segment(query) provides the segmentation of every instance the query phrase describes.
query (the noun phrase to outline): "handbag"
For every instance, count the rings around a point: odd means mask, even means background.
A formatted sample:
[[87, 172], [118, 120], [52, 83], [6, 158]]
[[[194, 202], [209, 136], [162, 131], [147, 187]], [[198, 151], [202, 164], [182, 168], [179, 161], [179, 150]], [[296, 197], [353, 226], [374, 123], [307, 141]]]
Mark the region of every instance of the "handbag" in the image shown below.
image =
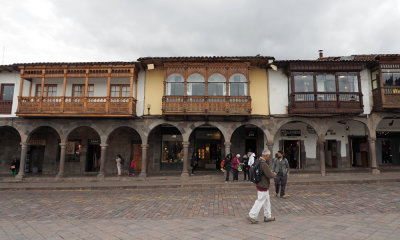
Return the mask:
[[242, 171], [242, 165], [239, 165], [237, 170], [240, 171]]

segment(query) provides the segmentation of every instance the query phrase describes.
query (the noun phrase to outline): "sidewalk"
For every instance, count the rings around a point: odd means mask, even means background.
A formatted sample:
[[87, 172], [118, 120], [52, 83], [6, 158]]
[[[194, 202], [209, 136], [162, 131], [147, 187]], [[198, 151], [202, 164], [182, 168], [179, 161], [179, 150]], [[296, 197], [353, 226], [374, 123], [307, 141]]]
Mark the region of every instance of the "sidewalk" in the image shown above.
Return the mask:
[[[21, 182], [16, 182], [14, 178], [10, 177], [0, 177], [0, 191], [5, 190], [91, 190], [114, 189], [135, 189], [158, 188], [210, 188], [232, 188], [251, 187], [255, 184], [247, 181], [243, 181], [243, 177], [241, 174], [238, 182], [233, 182], [225, 183], [225, 179], [223, 173], [203, 172], [187, 178], [183, 178], [178, 175], [170, 176], [152, 176], [144, 178], [138, 177], [130, 177], [126, 176], [120, 177], [111, 176], [100, 179], [94, 176], [88, 176], [66, 177], [57, 181], [54, 176], [27, 177]], [[317, 173], [295, 173], [289, 176], [288, 181], [288, 185], [316, 185], [339, 184], [355, 184], [372, 183], [395, 182], [400, 182], [400, 172], [385, 172], [376, 175], [369, 173], [340, 172], [336, 173], [328, 173], [324, 177]]]

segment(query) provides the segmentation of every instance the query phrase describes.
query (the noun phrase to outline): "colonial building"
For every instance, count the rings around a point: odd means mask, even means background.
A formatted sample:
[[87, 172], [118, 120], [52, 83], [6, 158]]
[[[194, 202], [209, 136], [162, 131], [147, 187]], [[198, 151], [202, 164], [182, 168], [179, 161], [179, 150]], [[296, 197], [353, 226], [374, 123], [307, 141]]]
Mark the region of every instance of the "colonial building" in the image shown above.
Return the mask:
[[26, 175], [44, 174], [57, 176], [90, 174], [101, 177], [116, 174], [115, 156], [120, 153], [126, 161], [126, 170], [129, 161], [133, 159], [141, 176], [169, 172], [173, 172], [187, 176], [191, 157], [194, 152], [198, 153], [201, 169], [218, 169], [221, 159], [229, 152], [243, 155], [249, 151], [260, 153], [266, 146], [275, 153], [279, 150], [284, 150], [292, 168], [302, 171], [319, 171], [324, 175], [327, 169], [370, 169], [374, 172], [400, 164], [400, 55], [358, 55], [343, 57], [321, 57], [315, 60], [287, 60], [275, 61], [274, 57], [260, 56], [238, 57], [145, 57], [133, 62], [48, 63], [14, 64], [0, 67], [0, 173], [8, 173], [11, 160], [16, 157], [21, 161], [18, 179]]

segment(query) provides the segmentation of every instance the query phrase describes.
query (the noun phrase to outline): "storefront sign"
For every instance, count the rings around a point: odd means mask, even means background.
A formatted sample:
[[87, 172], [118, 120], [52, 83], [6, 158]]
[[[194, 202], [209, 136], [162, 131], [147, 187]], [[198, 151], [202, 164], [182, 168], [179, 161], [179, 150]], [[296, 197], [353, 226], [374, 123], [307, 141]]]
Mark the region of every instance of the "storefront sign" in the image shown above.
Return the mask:
[[40, 140], [35, 140], [31, 139], [28, 144], [31, 145], [40, 146], [44, 146], [46, 145], [46, 141], [44, 139], [42, 140], [38, 139]]
[[281, 136], [293, 137], [294, 136], [301, 136], [301, 130], [281, 130]]

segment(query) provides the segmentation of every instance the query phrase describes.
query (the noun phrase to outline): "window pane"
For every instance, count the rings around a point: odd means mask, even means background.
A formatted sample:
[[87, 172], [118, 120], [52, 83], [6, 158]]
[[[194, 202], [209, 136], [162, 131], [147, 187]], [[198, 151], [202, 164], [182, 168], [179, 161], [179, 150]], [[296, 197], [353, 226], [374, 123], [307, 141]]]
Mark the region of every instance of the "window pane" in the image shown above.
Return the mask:
[[190, 96], [204, 96], [205, 94], [205, 84], [203, 83], [188, 83], [187, 95]]
[[37, 85], [36, 90], [36, 94], [34, 94], [38, 97], [42, 96], [41, 95], [41, 85]]
[[203, 76], [201, 74], [195, 73], [196, 74], [192, 74], [188, 77], [187, 82], [205, 82], [205, 80]]
[[129, 97], [130, 95], [130, 87], [128, 86], [123, 86], [122, 89], [122, 97]]
[[14, 85], [3, 85], [3, 90], [1, 98], [3, 100], [13, 100]]
[[179, 83], [173, 82], [169, 82], [171, 83], [167, 83], [166, 88], [166, 95], [169, 96], [183, 96], [184, 94], [184, 83], [182, 82], [183, 83], [177, 82]]
[[119, 97], [120, 93], [120, 86], [116, 85], [118, 86], [112, 86], [111, 89], [111, 97]]
[[89, 85], [88, 88], [88, 95], [86, 96], [90, 97], [93, 97], [94, 95], [94, 85]]
[[[47, 94], [43, 94], [45, 95], [43, 96], [52, 97], [56, 96], [57, 86], [48, 86], [47, 89]], [[46, 91], [46, 88], [45, 89]]]
[[339, 86], [339, 91], [342, 92], [358, 92], [358, 85], [357, 76], [355, 75], [349, 75], [341, 74], [338, 76]]
[[74, 86], [73, 92], [74, 90], [73, 94], [75, 97], [79, 97], [83, 96], [83, 86], [81, 85], [77, 86]]
[[393, 73], [393, 76], [394, 86], [400, 86], [400, 73]]
[[208, 96], [225, 96], [226, 94], [226, 83], [208, 83]]
[[335, 79], [335, 75], [329, 74], [325, 74], [321, 75], [316, 75], [317, 89], [318, 92], [336, 92]]
[[208, 80], [208, 82], [226, 82], [226, 80], [224, 76], [218, 73], [211, 75]]
[[234, 76], [233, 74], [229, 80], [229, 82], [247, 82], [247, 81], [246, 77], [242, 74], [234, 74]]
[[391, 73], [382, 73], [382, 78], [384, 87], [385, 86], [393, 86], [393, 74]]
[[294, 78], [295, 88], [295, 92], [312, 92], [314, 91], [313, 82], [313, 75], [295, 75]]
[[247, 83], [231, 82], [230, 85], [229, 89], [230, 93], [230, 96], [247, 96]]
[[167, 78], [167, 82], [184, 82], [184, 78], [179, 74], [172, 74]]

